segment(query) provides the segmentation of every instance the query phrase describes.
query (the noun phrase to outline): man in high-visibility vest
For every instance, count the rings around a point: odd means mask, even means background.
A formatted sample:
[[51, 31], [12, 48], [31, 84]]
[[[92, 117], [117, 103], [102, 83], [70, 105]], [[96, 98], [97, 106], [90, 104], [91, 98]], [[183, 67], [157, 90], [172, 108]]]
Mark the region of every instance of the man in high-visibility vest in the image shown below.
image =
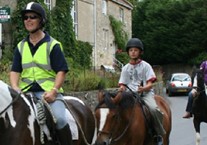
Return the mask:
[[71, 133], [65, 115], [65, 107], [63, 102], [55, 99], [58, 98], [63, 98], [62, 93], [63, 91], [62, 86], [64, 82], [66, 74], [68, 71], [68, 66], [65, 59], [62, 48], [61, 43], [56, 40], [50, 36], [47, 32], [43, 31], [43, 28], [46, 22], [46, 14], [44, 9], [39, 3], [33, 2], [29, 2], [26, 6], [21, 12], [22, 20], [24, 24], [25, 28], [29, 33], [27, 37], [18, 43], [17, 47], [15, 50], [14, 55], [13, 62], [10, 74], [10, 80], [12, 88], [18, 91], [29, 92], [33, 92], [36, 97], [40, 99], [45, 99], [50, 105], [53, 113], [57, 121], [56, 128], [58, 137], [60, 141], [61, 145], [72, 145]]

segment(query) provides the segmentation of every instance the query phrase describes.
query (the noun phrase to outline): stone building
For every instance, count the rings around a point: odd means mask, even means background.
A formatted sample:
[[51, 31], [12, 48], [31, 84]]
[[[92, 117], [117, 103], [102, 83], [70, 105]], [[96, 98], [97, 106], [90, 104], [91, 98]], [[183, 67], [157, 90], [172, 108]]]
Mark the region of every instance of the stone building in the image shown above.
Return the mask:
[[[132, 5], [126, 0], [74, 0], [73, 2], [74, 6], [71, 12], [74, 22], [74, 29], [77, 39], [82, 41], [89, 42], [93, 47], [93, 53], [92, 57], [93, 67], [99, 69], [103, 65], [108, 66], [112, 66], [114, 61], [114, 56], [117, 48], [114, 39], [114, 37], [110, 23], [109, 16], [112, 15], [115, 19], [119, 20], [123, 23], [125, 27], [125, 31], [126, 31], [129, 37], [131, 37], [131, 17]], [[11, 43], [10, 27], [9, 24], [3, 24], [2, 39], [5, 45]], [[0, 0], [0, 6], [7, 6], [11, 7], [11, 11], [15, 8], [16, 4], [15, 0]], [[45, 2], [50, 10], [55, 6], [55, 0], [45, 0]]]

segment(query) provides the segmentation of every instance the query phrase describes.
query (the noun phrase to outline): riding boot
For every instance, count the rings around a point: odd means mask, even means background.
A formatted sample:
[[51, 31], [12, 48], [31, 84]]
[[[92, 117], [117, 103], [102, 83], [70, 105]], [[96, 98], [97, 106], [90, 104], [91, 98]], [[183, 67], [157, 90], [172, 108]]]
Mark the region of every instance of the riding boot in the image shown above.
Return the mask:
[[151, 115], [153, 116], [154, 128], [157, 135], [161, 135], [161, 136], [165, 134], [166, 133], [162, 123], [163, 117], [163, 113], [158, 109], [160, 108], [158, 108], [154, 110], [155, 112]]
[[162, 136], [158, 135], [159, 136], [155, 136], [154, 139], [155, 145], [163, 145], [163, 140]]
[[59, 141], [61, 145], [72, 145], [72, 137], [70, 129], [68, 123], [66, 126], [61, 129], [57, 130], [57, 134]]

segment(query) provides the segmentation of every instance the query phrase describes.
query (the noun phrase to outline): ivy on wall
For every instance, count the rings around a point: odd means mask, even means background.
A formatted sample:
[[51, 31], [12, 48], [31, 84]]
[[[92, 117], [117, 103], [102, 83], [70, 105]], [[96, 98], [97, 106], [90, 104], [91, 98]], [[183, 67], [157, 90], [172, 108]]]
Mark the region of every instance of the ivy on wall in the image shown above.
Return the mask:
[[115, 38], [115, 42], [117, 46], [119, 51], [118, 50], [115, 56], [117, 60], [118, 59], [121, 63], [126, 64], [128, 61], [128, 57], [127, 53], [123, 52], [125, 51], [125, 45], [128, 39], [128, 35], [127, 34], [124, 30], [124, 26], [122, 22], [117, 20], [112, 16], [110, 14], [109, 18], [113, 33]]
[[117, 44], [118, 48], [118, 49], [122, 49], [124, 51], [125, 46], [127, 39], [128, 41], [128, 36], [126, 32], [125, 32], [123, 27], [124, 27], [123, 23], [122, 22], [117, 20], [111, 15], [109, 17], [111, 28], [112, 26], [112, 30], [115, 38], [115, 43]]

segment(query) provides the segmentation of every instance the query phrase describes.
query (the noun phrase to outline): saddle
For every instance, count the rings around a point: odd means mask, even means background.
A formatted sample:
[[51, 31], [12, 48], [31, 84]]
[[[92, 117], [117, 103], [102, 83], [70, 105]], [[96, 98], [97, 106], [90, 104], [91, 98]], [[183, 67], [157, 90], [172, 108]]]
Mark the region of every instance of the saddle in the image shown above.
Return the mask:
[[[35, 104], [35, 106], [33, 106], [33, 109], [36, 110], [36, 118], [38, 123], [40, 127], [40, 139], [42, 144], [44, 144], [44, 139], [46, 135], [48, 141], [58, 141], [56, 131], [56, 118], [55, 118], [50, 106], [46, 101], [37, 99], [37, 97], [35, 97], [33, 93], [29, 92], [24, 95], [28, 98], [26, 99], [33, 101]], [[78, 128], [76, 122], [74, 118], [70, 112], [66, 104], [66, 114], [65, 114], [68, 121], [69, 126], [71, 131], [73, 141], [74, 140], [78, 140], [79, 137], [78, 132]], [[65, 105], [66, 103], [63, 98], [62, 100], [59, 101], [63, 101]]]

